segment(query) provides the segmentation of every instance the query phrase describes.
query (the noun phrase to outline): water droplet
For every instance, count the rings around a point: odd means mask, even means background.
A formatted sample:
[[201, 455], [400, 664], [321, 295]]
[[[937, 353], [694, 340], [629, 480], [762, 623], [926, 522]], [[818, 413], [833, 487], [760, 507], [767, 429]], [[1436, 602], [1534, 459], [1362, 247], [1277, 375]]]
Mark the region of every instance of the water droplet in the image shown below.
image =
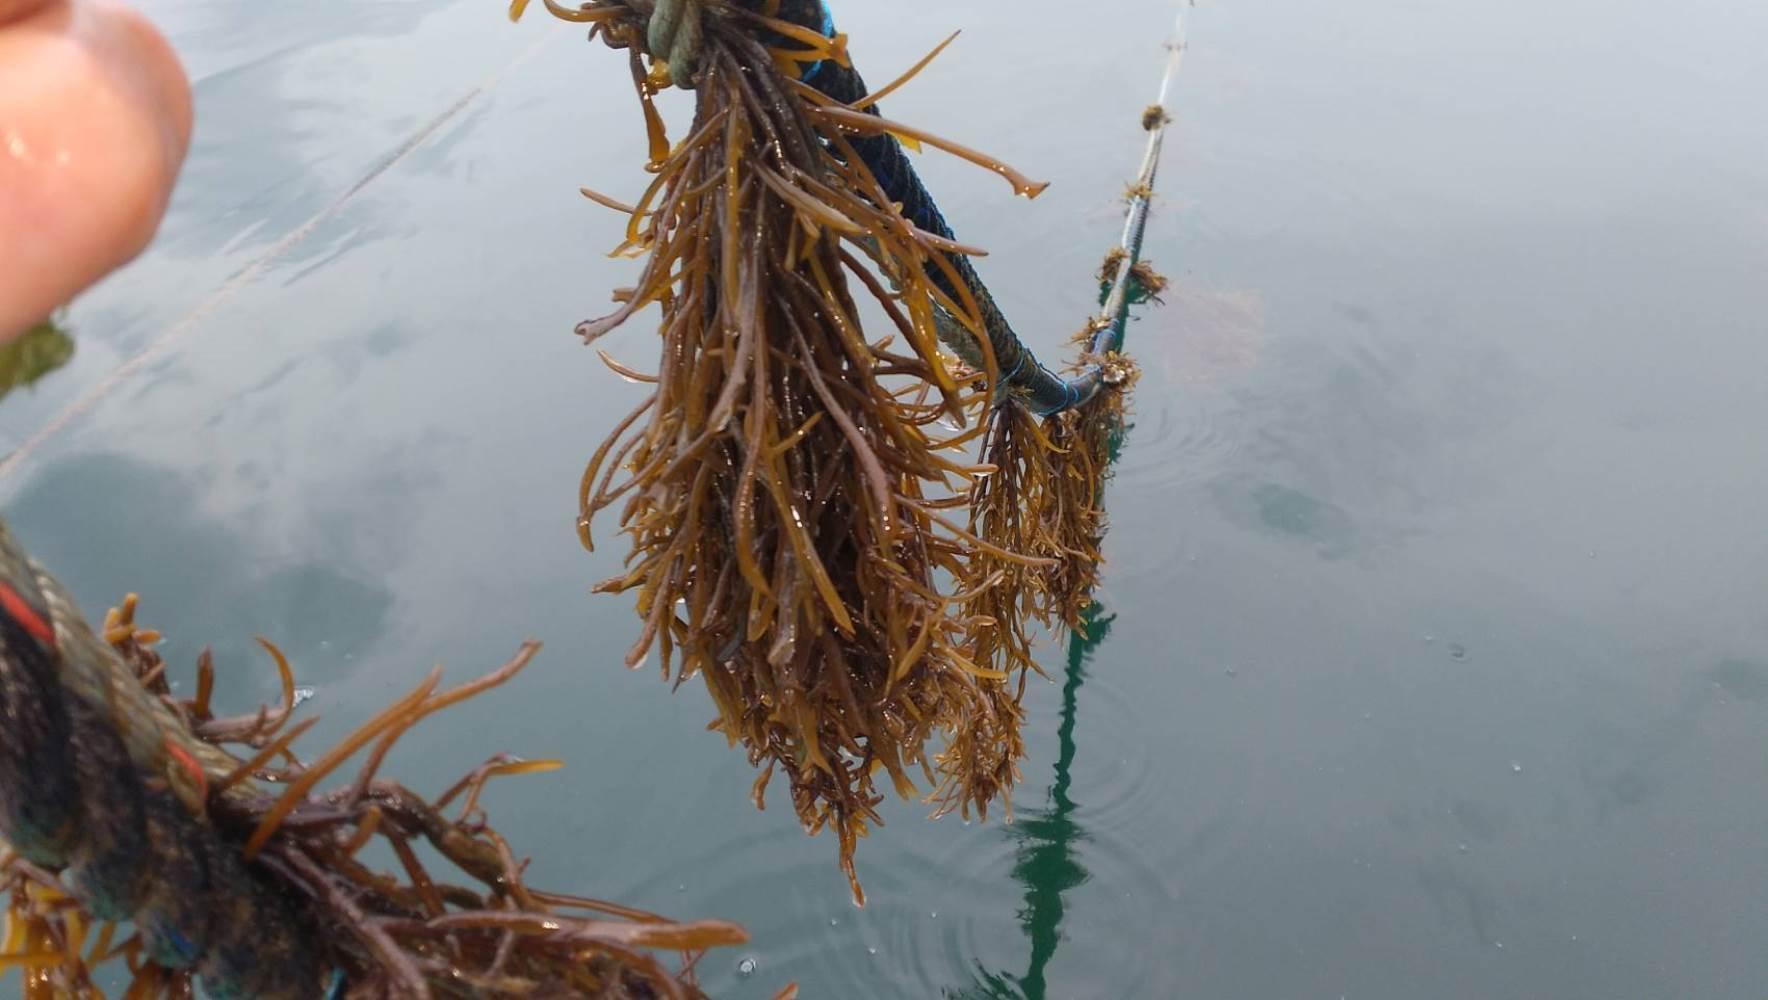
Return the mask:
[[878, 954], [878, 949], [875, 947], [867, 947], [867, 953], [874, 956]]
[[686, 888], [685, 884], [678, 884], [676, 891], [679, 893], [686, 893]]
[[1504, 944], [1500, 941], [1498, 942], [1494, 942], [1496, 948], [1500, 949], [1504, 949]]
[[1466, 647], [1459, 643], [1451, 643], [1448, 647], [1449, 652], [1452, 659], [1459, 661], [1465, 660], [1468, 655]]
[[296, 687], [293, 692], [293, 705], [297, 707], [315, 696], [316, 690], [312, 687], [304, 687]]
[[937, 919], [938, 915], [938, 911], [931, 911], [930, 914], [931, 918]]
[[1523, 772], [1523, 767], [1519, 761], [1510, 761], [1510, 768], [1513, 773], [1519, 774]]
[[758, 969], [758, 963], [756, 959], [752, 957], [744, 957], [739, 962], [737, 968], [738, 974], [742, 977], [747, 978], [753, 975]]
[[1457, 851], [1460, 853], [1465, 854], [1469, 853], [1469, 845], [1465, 843], [1457, 843]]
[[828, 922], [831, 927], [838, 926], [839, 923], [838, 918], [830, 917]]

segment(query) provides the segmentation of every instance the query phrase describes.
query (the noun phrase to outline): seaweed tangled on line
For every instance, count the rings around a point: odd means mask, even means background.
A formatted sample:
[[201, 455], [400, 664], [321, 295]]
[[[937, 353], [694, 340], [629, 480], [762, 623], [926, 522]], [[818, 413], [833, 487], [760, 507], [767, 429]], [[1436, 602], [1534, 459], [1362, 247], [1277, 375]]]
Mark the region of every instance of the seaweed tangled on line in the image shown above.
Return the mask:
[[[183, 727], [174, 755], [184, 774], [174, 791], [225, 839], [240, 844], [253, 872], [298, 911], [290, 926], [262, 928], [257, 959], [270, 964], [297, 954], [320, 964], [294, 963], [288, 988], [332, 968], [351, 997], [519, 995], [689, 999], [702, 997], [692, 973], [703, 950], [747, 940], [740, 927], [720, 921], [681, 923], [617, 904], [531, 888], [510, 846], [489, 824], [479, 801], [487, 782], [496, 777], [553, 770], [558, 763], [494, 755], [432, 801], [376, 774], [398, 738], [422, 719], [512, 679], [540, 648], [530, 641], [497, 671], [439, 692], [440, 670], [312, 763], [303, 762], [291, 745], [318, 720], [292, 722], [296, 698], [293, 672], [279, 650], [264, 642], [281, 675], [282, 703], [245, 716], [217, 717], [210, 706], [216, 673], [207, 651], [200, 657], [194, 697], [174, 697], [151, 632], [134, 625], [135, 597], [108, 614], [102, 636], [150, 696]], [[159, 965], [140, 929], [96, 918], [56, 873], [0, 849], [0, 891], [7, 895], [6, 927], [0, 935], [0, 974], [21, 969], [25, 998], [100, 997], [101, 969], [117, 963], [126, 972], [128, 998], [192, 997], [194, 973]], [[364, 748], [370, 752], [349, 784], [322, 794], [316, 786]], [[418, 857], [423, 844], [453, 867], [463, 881], [447, 881]], [[378, 871], [361, 856], [372, 843], [397, 864], [397, 874]], [[683, 961], [672, 970], [656, 953], [679, 952]], [[320, 941], [320, 954], [282, 937]]]
[[[994, 469], [967, 454], [985, 434], [999, 373], [975, 303], [947, 255], [981, 253], [913, 226], [856, 154], [852, 136], [889, 134], [956, 152], [995, 171], [1028, 196], [1043, 189], [1007, 166], [954, 144], [827, 97], [780, 69], [823, 59], [846, 64], [844, 36], [832, 38], [733, 4], [706, 4], [695, 113], [687, 138], [671, 146], [652, 100], [668, 76], [644, 63], [646, 0], [605, 0], [576, 9], [547, 6], [627, 54], [647, 125], [653, 181], [634, 207], [586, 190], [584, 194], [629, 216], [621, 252], [645, 258], [641, 274], [613, 314], [578, 327], [592, 342], [652, 304], [660, 306], [661, 365], [653, 375], [604, 358], [620, 375], [655, 387], [596, 451], [581, 482], [579, 527], [586, 547], [595, 516], [614, 507], [632, 544], [626, 571], [597, 589], [635, 593], [644, 628], [625, 658], [634, 667], [658, 650], [665, 679], [703, 678], [719, 712], [714, 724], [762, 770], [752, 793], [759, 806], [773, 772], [784, 771], [798, 817], [809, 833], [833, 827], [855, 900], [864, 901], [852, 860], [857, 840], [879, 819], [880, 779], [909, 797], [920, 774], [941, 809], [980, 810], [1009, 790], [1022, 748], [1014, 673], [1030, 663], [1023, 655], [1000, 663], [971, 636], [1006, 624], [984, 596], [1055, 560], [999, 542], [965, 512]], [[980, 370], [960, 369], [939, 351], [940, 322], [961, 326], [981, 349]], [[868, 299], [889, 322], [891, 337], [867, 339], [856, 300]], [[947, 751], [930, 756], [926, 744], [943, 735]]]

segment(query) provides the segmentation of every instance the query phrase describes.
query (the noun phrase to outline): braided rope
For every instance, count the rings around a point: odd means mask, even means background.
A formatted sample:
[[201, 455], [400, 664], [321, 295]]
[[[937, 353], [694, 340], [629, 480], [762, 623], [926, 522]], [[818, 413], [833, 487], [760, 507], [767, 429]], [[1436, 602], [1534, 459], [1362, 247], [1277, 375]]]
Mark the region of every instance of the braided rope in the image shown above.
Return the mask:
[[[302, 764], [287, 748], [315, 719], [287, 727], [294, 703], [292, 673], [276, 651], [284, 682], [282, 707], [221, 719], [209, 713], [210, 668], [201, 660], [195, 700], [173, 699], [151, 636], [134, 626], [132, 596], [95, 635], [60, 584], [33, 562], [0, 521], [0, 892], [12, 896], [0, 954], [0, 976], [22, 965], [28, 999], [91, 994], [94, 970], [122, 956], [134, 976], [128, 996], [188, 996], [193, 976], [210, 997], [317, 998], [326, 983], [357, 996], [575, 995], [609, 997], [701, 998], [692, 971], [699, 951], [747, 940], [740, 928], [722, 921], [677, 922], [620, 905], [529, 888], [507, 843], [490, 826], [478, 802], [487, 779], [551, 770], [559, 763], [494, 755], [432, 802], [375, 775], [392, 744], [415, 722], [515, 677], [540, 648], [531, 641], [493, 672], [440, 692], [441, 669], [311, 764]], [[376, 872], [355, 855], [375, 837], [392, 849], [406, 878]], [[433, 876], [412, 849], [421, 840], [482, 891]], [[373, 742], [354, 783], [321, 795], [314, 786]], [[680, 972], [669, 971], [650, 950], [682, 951]], [[138, 933], [112, 948], [112, 934], [125, 921]], [[86, 929], [103, 924], [90, 955], [83, 954]], [[457, 819], [442, 815], [451, 802], [460, 805]], [[257, 750], [235, 758], [227, 745]]]
[[[1165, 131], [1170, 119], [1165, 105], [1184, 50], [1182, 11], [1168, 46], [1169, 56], [1156, 103], [1144, 112], [1143, 123], [1149, 134], [1147, 148], [1129, 199], [1123, 236], [1111, 259], [1117, 264], [1097, 318], [1092, 322], [1083, 366], [1075, 376], [1064, 378], [1043, 365], [1017, 335], [966, 254], [946, 252], [943, 257], [976, 304], [1001, 376], [1004, 398], [1015, 399], [1042, 417], [1078, 407], [1121, 377], [1121, 370], [1109, 357], [1122, 349], [1144, 238]], [[922, 230], [952, 241], [956, 237], [895, 135], [884, 134], [849, 136], [849, 142], [891, 199], [901, 204], [903, 216]], [[831, 99], [852, 105], [870, 96], [862, 77], [850, 67], [824, 61], [807, 71], [803, 80]], [[935, 311], [942, 341], [973, 367], [981, 367], [981, 352], [971, 332], [942, 310]], [[946, 270], [930, 262], [925, 273], [940, 290], [955, 300], [961, 299]], [[825, 2], [820, 4], [820, 29], [832, 37], [833, 21]], [[875, 103], [866, 108], [867, 114], [880, 115]]]
[[321, 988], [311, 932], [261, 874], [246, 864], [237, 846], [209, 823], [206, 805], [208, 775], [221, 752], [195, 739], [86, 623], [59, 582], [33, 562], [0, 522], [0, 834], [22, 858], [55, 871], [90, 913], [103, 920], [132, 920], [143, 937], [147, 957], [168, 969], [195, 969], [211, 997], [313, 997]]

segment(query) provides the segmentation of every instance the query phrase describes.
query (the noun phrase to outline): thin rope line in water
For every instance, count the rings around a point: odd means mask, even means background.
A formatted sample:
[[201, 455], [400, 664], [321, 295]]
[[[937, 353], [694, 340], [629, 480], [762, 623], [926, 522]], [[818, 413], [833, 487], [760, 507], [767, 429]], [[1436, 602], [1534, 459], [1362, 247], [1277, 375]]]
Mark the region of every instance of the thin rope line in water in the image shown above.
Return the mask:
[[214, 290], [207, 298], [54, 415], [47, 423], [0, 462], [0, 480], [10, 476], [31, 454], [97, 405], [150, 362], [186, 337], [208, 316], [341, 211], [369, 185], [408, 158], [428, 139], [558, 36], [550, 33], [522, 52], [407, 137], [330, 204], [319, 211]]
[[[1175, 16], [1174, 28], [1165, 46], [1168, 54], [1155, 105], [1161, 112], [1161, 118], [1149, 132], [1145, 153], [1137, 174], [1118, 248], [1122, 253], [1109, 291], [1103, 296], [1096, 322], [1098, 330], [1088, 344], [1089, 354], [1100, 358], [1122, 349], [1126, 333], [1128, 298], [1133, 269], [1140, 259], [1167, 127], [1170, 123], [1170, 93], [1187, 46], [1185, 8], [1182, 4]], [[1030, 407], [1039, 416], [1049, 416], [1080, 405], [1101, 389], [1107, 377], [1104, 362], [1096, 362], [1074, 376], [1060, 380], [1063, 399], [1048, 407]]]
[[1166, 116], [1150, 134], [1135, 188], [1136, 192], [1126, 216], [1120, 247], [1126, 254], [1119, 264], [1113, 285], [1099, 314], [1100, 320], [1112, 324], [1101, 336], [1101, 343], [1114, 338], [1117, 348], [1122, 346], [1123, 331], [1119, 328], [1133, 266], [1139, 258], [1144, 240], [1153, 187], [1170, 118], [1169, 94], [1187, 46], [1185, 12], [1182, 6], [1176, 16], [1173, 32], [1167, 44], [1169, 54], [1160, 85], [1156, 104]]

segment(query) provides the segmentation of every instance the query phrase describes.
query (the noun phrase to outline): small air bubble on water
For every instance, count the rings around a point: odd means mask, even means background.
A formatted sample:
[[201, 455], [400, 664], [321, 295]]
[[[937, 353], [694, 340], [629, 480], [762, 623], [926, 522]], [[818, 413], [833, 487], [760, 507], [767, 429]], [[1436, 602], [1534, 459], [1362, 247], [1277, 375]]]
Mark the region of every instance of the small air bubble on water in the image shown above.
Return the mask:
[[867, 950], [868, 955], [872, 955], [873, 956], [877, 955], [878, 951], [877, 947], [868, 947]]
[[1427, 645], [1435, 642], [1435, 635], [1427, 633], [1422, 636], [1423, 640]]
[[676, 891], [679, 893], [686, 893], [686, 888], [685, 884], [678, 884]]
[[316, 696], [316, 690], [312, 687], [304, 687], [296, 687], [293, 692], [293, 705], [297, 707]]
[[1237, 676], [1237, 668], [1232, 666], [1225, 668], [1224, 673], [1226, 676], [1231, 677]]
[[752, 957], [745, 957], [739, 961], [737, 968], [738, 974], [742, 977], [747, 978], [753, 975], [757, 971], [758, 963], [756, 959]]
[[938, 911], [930, 911], [930, 917], [934, 919], [938, 918]]
[[830, 917], [828, 922], [831, 927], [838, 926], [839, 923], [838, 918]]
[[1457, 852], [1464, 854], [1469, 853], [1469, 845], [1465, 843], [1457, 843]]
[[1517, 761], [1511, 761], [1510, 766], [1511, 772], [1519, 774], [1523, 772], [1523, 767], [1521, 763]]

